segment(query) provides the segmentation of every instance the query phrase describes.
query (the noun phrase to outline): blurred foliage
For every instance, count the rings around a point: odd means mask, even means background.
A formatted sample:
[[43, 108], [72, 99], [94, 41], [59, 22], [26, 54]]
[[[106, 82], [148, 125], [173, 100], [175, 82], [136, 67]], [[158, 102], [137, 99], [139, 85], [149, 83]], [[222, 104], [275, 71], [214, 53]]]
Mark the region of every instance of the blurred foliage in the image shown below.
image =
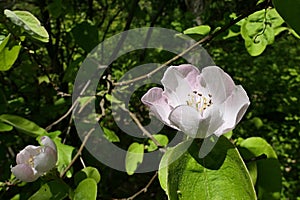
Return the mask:
[[[224, 1], [218, 0], [91, 0], [34, 0], [14, 1], [2, 0], [0, 4], [0, 63], [4, 61], [1, 56], [4, 51], [11, 52], [19, 57], [12, 56], [7, 59], [12, 62], [0, 66], [0, 113], [2, 117], [8, 114], [23, 117], [42, 127], [47, 127], [66, 113], [72, 105], [71, 96], [77, 71], [88, 53], [99, 43], [113, 35], [129, 29], [147, 26], [154, 26], [174, 29], [180, 32], [201, 25], [209, 25], [211, 32], [231, 22], [232, 16], [236, 16], [256, 6], [257, 1], [228, 0]], [[300, 174], [300, 153], [300, 117], [299, 110], [300, 88], [300, 42], [291, 29], [278, 33], [274, 41], [257, 57], [250, 56], [246, 49], [239, 25], [232, 25], [230, 31], [237, 33], [232, 37], [226, 37], [228, 30], [211, 41], [205, 47], [216, 63], [232, 76], [236, 83], [243, 85], [251, 100], [251, 105], [245, 117], [233, 132], [233, 139], [257, 136], [264, 138], [274, 149], [281, 165], [281, 172], [283, 176], [282, 199], [295, 199], [300, 198], [299, 184]], [[30, 184], [21, 184], [7, 188], [1, 186], [6, 181], [11, 179], [10, 166], [15, 164], [15, 155], [28, 144], [33, 144], [35, 140], [32, 136], [10, 126], [0, 119], [0, 199], [27, 199], [41, 189], [55, 187], [55, 180], [46, 184], [44, 179]], [[106, 167], [84, 150], [82, 155], [85, 165], [95, 167], [100, 171], [101, 179], [98, 185], [97, 199], [125, 198], [133, 195], [147, 184], [154, 173], [128, 175]], [[112, 63], [106, 75], [111, 75], [113, 80], [117, 80], [128, 70], [141, 63], [161, 63], [173, 57], [171, 53], [148, 50], [147, 52], [139, 51], [132, 52]], [[113, 138], [120, 147], [127, 149], [133, 142], [148, 145], [149, 139], [134, 139], [125, 134], [116, 126], [111, 115], [110, 103], [101, 92], [97, 98], [97, 102], [103, 102], [103, 108], [97, 108], [97, 112], [106, 114], [100, 123], [106, 130], [107, 138]], [[69, 115], [51, 129], [61, 131], [49, 133], [62, 148], [68, 147], [66, 163], [70, 162], [70, 155], [74, 147], [78, 150], [81, 144]], [[49, 34], [42, 33], [42, 38], [30, 33], [27, 29], [11, 21], [4, 13], [5, 8], [11, 11], [28, 11], [34, 15]], [[149, 86], [136, 91], [130, 102], [130, 109], [144, 125], [149, 121], [146, 109], [139, 100]], [[156, 178], [146, 192], [140, 195], [135, 199], [167, 199]], [[74, 189], [76, 197], [80, 198], [80, 188], [84, 186], [70, 178], [84, 167], [78, 159], [68, 173], [65, 181]], [[100, 79], [98, 89], [105, 92], [109, 81]], [[88, 176], [85, 180], [92, 186], [94, 196], [96, 181]], [[171, 130], [165, 127], [162, 132], [171, 138]], [[60, 189], [65, 192], [69, 189], [65, 185]], [[20, 194], [22, 198], [18, 198], [15, 194]], [[179, 60], [172, 64], [183, 62]], [[62, 170], [67, 166], [61, 166]]]

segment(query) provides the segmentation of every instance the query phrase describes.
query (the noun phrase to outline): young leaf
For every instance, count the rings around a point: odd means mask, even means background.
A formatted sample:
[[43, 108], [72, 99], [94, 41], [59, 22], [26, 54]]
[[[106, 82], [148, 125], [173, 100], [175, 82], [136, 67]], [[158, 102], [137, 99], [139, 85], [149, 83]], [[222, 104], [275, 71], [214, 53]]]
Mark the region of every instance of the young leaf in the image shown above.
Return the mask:
[[[166, 147], [169, 141], [168, 138], [166, 135], [159, 134], [155, 134], [157, 135], [153, 135], [153, 136], [161, 145], [165, 147], [165, 145]], [[147, 149], [149, 152], [155, 151], [158, 148], [154, 142], [150, 139], [148, 140], [149, 146], [148, 145]]]
[[99, 184], [101, 177], [99, 172], [96, 168], [92, 167], [89, 166], [84, 168], [83, 169], [75, 174], [74, 179], [76, 185], [77, 185], [83, 180], [87, 178], [91, 178], [95, 180], [97, 184], [98, 182]]
[[44, 27], [42, 26], [41, 25], [39, 20], [33, 15], [30, 12], [26, 11], [13, 11], [6, 9], [5, 8], [4, 13], [12, 22], [18, 26], [22, 27], [30, 36], [42, 42], [47, 42], [49, 41], [49, 37], [48, 33]]
[[205, 35], [209, 34], [210, 30], [211, 30], [210, 26], [206, 25], [201, 25], [199, 26], [193, 27], [185, 30], [185, 31], [182, 32], [185, 34], [194, 34]]
[[74, 196], [73, 200], [96, 200], [97, 194], [97, 185], [96, 181], [92, 178], [87, 178], [82, 181], [81, 181], [77, 187], [74, 192]]
[[[60, 173], [64, 171], [64, 169], [68, 166], [72, 159], [72, 154], [75, 148], [71, 146], [67, 145], [61, 143], [61, 139], [57, 137], [53, 140], [55, 143], [57, 147], [58, 157], [57, 168]], [[72, 175], [72, 174], [69, 169], [69, 172], [68, 170], [67, 175], [66, 173], [67, 177], [71, 177]]]
[[142, 163], [143, 159], [144, 150], [144, 146], [145, 145], [134, 142], [136, 143], [132, 143], [129, 147], [126, 155], [125, 162], [126, 172], [127, 170], [128, 175], [130, 175], [134, 174], [134, 173], [137, 168], [139, 163]]
[[10, 33], [9, 35], [5, 37], [3, 41], [1, 42], [0, 47], [0, 71], [6, 71], [10, 69], [15, 62], [18, 57], [21, 47], [20, 45], [17, 45], [10, 47], [7, 46], [10, 36]]
[[120, 142], [120, 141], [119, 137], [115, 134], [115, 132], [104, 127], [101, 128], [103, 128], [104, 136], [105, 138], [111, 142]]
[[0, 121], [1, 121], [15, 127], [17, 129], [21, 132], [25, 133], [31, 136], [38, 136], [47, 135], [47, 133], [44, 129], [40, 127], [36, 124], [35, 123], [28, 120], [19, 116], [7, 114], [2, 114], [4, 115], [0, 115]]
[[0, 132], [12, 131], [11, 130], [13, 129], [13, 125], [12, 127], [11, 125], [0, 122]]

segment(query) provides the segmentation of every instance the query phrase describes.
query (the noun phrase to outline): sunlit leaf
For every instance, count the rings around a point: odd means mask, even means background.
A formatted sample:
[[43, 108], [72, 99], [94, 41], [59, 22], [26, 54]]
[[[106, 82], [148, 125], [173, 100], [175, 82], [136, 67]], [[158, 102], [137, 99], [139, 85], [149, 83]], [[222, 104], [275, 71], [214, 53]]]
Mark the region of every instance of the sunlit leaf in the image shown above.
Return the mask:
[[47, 133], [44, 129], [40, 127], [36, 124], [35, 123], [24, 118], [19, 116], [7, 114], [2, 114], [4, 115], [0, 115], [0, 121], [1, 121], [10, 125], [14, 127], [21, 132], [25, 133], [31, 136], [37, 136], [46, 135]]
[[[282, 185], [281, 181], [282, 177], [281, 178], [280, 164], [278, 160], [277, 161], [277, 156], [271, 145], [266, 142], [263, 138], [257, 137], [252, 137], [241, 141], [238, 145], [242, 148], [241, 150], [242, 156], [248, 160], [250, 160], [248, 163], [255, 162], [257, 166], [257, 177], [256, 186], [258, 191], [258, 195], [259, 199], [280, 199], [280, 194]], [[265, 154], [266, 158], [262, 158], [255, 161], [255, 158], [260, 156]]]
[[87, 178], [91, 178], [95, 180], [97, 184], [98, 182], [99, 184], [101, 177], [99, 172], [96, 168], [92, 167], [88, 166], [89, 167], [86, 167], [81, 170], [75, 174], [74, 179], [76, 185], [77, 185], [83, 180]]
[[97, 194], [97, 184], [95, 180], [91, 178], [87, 178], [82, 181], [81, 181], [77, 187], [74, 192], [74, 196], [73, 200], [96, 200]]
[[202, 25], [194, 27], [184, 30], [186, 31], [183, 31], [184, 34], [192, 34], [207, 35], [210, 31], [211, 30], [210, 26], [206, 25]]
[[[154, 134], [156, 135], [152, 135], [159, 143], [161, 145], [164, 147], [167, 146], [167, 145], [169, 141], [167, 136], [166, 135], [158, 134]], [[157, 149], [158, 149], [158, 148], [154, 142], [150, 139], [148, 140], [149, 146], [148, 145], [147, 149], [149, 152], [154, 151]]]
[[[170, 200], [180, 199], [183, 200], [190, 200], [225, 199], [243, 199], [256, 200], [256, 195], [250, 176], [246, 167], [237, 150], [225, 137], [221, 137], [211, 152], [205, 157], [203, 159], [197, 158], [198, 162], [194, 157], [199, 155], [199, 148], [192, 148], [189, 152], [185, 152], [179, 159], [167, 166], [167, 175], [160, 176], [160, 178], [167, 178], [167, 185], [162, 186], [167, 188], [167, 193]], [[170, 149], [171, 153], [166, 154], [169, 158], [176, 154], [177, 149], [182, 150], [179, 145], [174, 148]], [[193, 156], [189, 153], [196, 154]], [[164, 180], [162, 183], [165, 184]]]
[[140, 163], [142, 163], [143, 159], [144, 151], [144, 145], [135, 142], [130, 145], [127, 152], [125, 161], [125, 165], [127, 173], [130, 175], [134, 174], [135, 171]]
[[[57, 137], [57, 138], [54, 139], [54, 141], [57, 147], [58, 157], [57, 168], [60, 173], [62, 173], [70, 163], [72, 159], [72, 154], [75, 148], [71, 146], [64, 144], [61, 143], [61, 139]], [[72, 175], [71, 171], [69, 170], [66, 175], [68, 176], [66, 177], [71, 177]]]
[[0, 132], [2, 132], [11, 131], [13, 128], [14, 127], [10, 125], [5, 123], [0, 122]]
[[38, 40], [43, 42], [47, 42], [49, 41], [49, 37], [48, 33], [44, 27], [42, 26], [40, 22], [34, 15], [27, 11], [13, 11], [6, 9], [5, 8], [4, 13], [12, 22], [18, 26], [22, 27], [30, 36]]

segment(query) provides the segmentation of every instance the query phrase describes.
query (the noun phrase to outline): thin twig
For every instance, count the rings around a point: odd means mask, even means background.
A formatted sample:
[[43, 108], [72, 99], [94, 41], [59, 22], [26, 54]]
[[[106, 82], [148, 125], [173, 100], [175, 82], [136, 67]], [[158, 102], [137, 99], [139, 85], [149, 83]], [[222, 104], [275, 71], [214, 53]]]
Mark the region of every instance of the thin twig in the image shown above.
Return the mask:
[[69, 109], [64, 115], [54, 122], [45, 128], [46, 131], [49, 131], [52, 127], [60, 122], [68, 116], [77, 105], [78, 105], [79, 101], [78, 101], [81, 96], [85, 91], [89, 85], [90, 84], [90, 80], [88, 81], [87, 82], [81, 91], [79, 95], [72, 105]]
[[142, 134], [146, 136], [150, 139], [151, 139], [158, 148], [162, 148], [164, 146], [160, 144], [160, 142], [155, 139], [152, 134], [147, 131], [143, 126], [135, 114], [130, 111], [124, 107], [120, 107], [125, 111], [128, 112], [130, 116], [134, 121], [137, 125], [139, 129], [144, 133]]
[[61, 117], [57, 120], [45, 128], [46, 131], [49, 131], [52, 127], [60, 122], [64, 119], [71, 113], [74, 108], [78, 103], [77, 101], [75, 102], [74, 102], [67, 112]]
[[148, 189], [155, 179], [157, 177], [158, 173], [156, 170], [156, 173], [154, 175], [147, 184], [146, 186], [133, 195], [127, 198], [117, 199], [112, 199], [115, 200], [132, 200], [142, 193], [146, 193]]
[[62, 178], [65, 174], [71, 167], [77, 159], [81, 154], [83, 149], [89, 138], [91, 134], [95, 129], [96, 128], [92, 128], [87, 134], [84, 138], [84, 139], [78, 151], [72, 160], [69, 164], [60, 175], [60, 178]]

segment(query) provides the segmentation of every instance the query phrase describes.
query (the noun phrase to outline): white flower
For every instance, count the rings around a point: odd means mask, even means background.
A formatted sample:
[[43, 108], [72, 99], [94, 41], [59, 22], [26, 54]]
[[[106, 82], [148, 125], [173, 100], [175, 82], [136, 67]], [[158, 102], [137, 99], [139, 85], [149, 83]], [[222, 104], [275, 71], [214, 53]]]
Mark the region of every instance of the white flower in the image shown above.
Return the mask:
[[205, 138], [213, 134], [219, 136], [233, 129], [245, 113], [250, 103], [249, 99], [244, 89], [239, 85], [235, 85], [230, 76], [217, 66], [211, 66], [203, 68], [201, 73], [197, 68], [188, 64], [177, 66], [172, 66], [167, 69], [161, 81], [165, 90], [157, 87], [151, 88], [142, 98], [142, 102], [148, 106], [154, 115], [167, 125], [183, 132], [193, 138]]
[[36, 146], [30, 145], [26, 146], [23, 150], [18, 153], [16, 159], [17, 165], [11, 168], [12, 173], [16, 176], [16, 178], [22, 181], [28, 182], [32, 182], [38, 179], [42, 175], [50, 170], [55, 167], [57, 160], [57, 151], [55, 143], [47, 136], [43, 136], [41, 139], [41, 143], [44, 146]]

